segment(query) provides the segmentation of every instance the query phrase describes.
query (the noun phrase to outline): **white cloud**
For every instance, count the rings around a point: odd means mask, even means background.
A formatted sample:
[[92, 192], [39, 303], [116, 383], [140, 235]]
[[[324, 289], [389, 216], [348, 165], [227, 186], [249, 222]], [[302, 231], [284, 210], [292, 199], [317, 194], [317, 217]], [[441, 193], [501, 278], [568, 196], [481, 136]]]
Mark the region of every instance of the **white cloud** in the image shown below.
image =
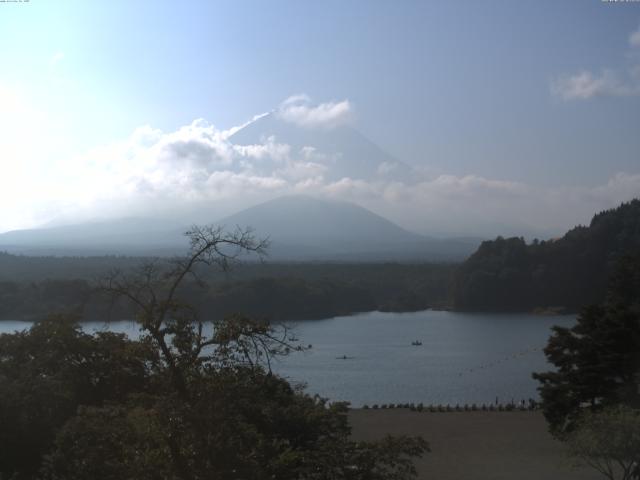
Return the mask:
[[[600, 185], [589, 187], [540, 187], [506, 179], [487, 178], [477, 174], [455, 175], [439, 172], [426, 181], [418, 174], [413, 184], [396, 180], [393, 165], [378, 165], [381, 175], [372, 180], [335, 176], [342, 162], [311, 145], [293, 148], [281, 139], [271, 136], [254, 145], [235, 145], [230, 142], [228, 130], [220, 130], [202, 119], [169, 133], [147, 126], [139, 127], [124, 141], [101, 147], [57, 165], [55, 170], [36, 181], [28, 163], [7, 163], [0, 178], [0, 196], [13, 207], [0, 218], [0, 229], [23, 227], [51, 220], [77, 221], [98, 216], [165, 215], [187, 221], [199, 220], [211, 222], [240, 209], [285, 194], [306, 193], [355, 202], [410, 228], [424, 233], [451, 232], [486, 235], [511, 234], [535, 229], [560, 233], [579, 222], [586, 223], [594, 213], [640, 195], [640, 173], [618, 173]], [[0, 115], [0, 125], [10, 130], [17, 120], [38, 126], [38, 115], [20, 103], [16, 97], [0, 90], [0, 98], [13, 114]], [[28, 136], [15, 139], [0, 129], [0, 151], [23, 159], [20, 145], [30, 145]]]
[[385, 185], [379, 182], [368, 182], [364, 180], [346, 177], [336, 181], [323, 185], [322, 192], [327, 194], [332, 197], [336, 197], [341, 199], [353, 201], [357, 203], [365, 203], [369, 200], [383, 197]]
[[307, 104], [311, 103], [311, 99], [308, 94], [302, 93], [298, 93], [300, 94], [295, 94], [290, 96], [281, 103], [281, 107], [298, 104], [299, 103], [303, 103]]
[[256, 160], [267, 159], [272, 159], [278, 162], [284, 162], [289, 159], [291, 148], [288, 144], [278, 143], [274, 136], [269, 136], [263, 144], [245, 145], [233, 145], [232, 148], [239, 154]]
[[335, 165], [343, 156], [342, 152], [325, 153], [320, 151], [315, 147], [311, 146], [302, 146], [299, 152], [301, 157], [305, 160], [312, 162], [319, 163], [325, 165]]
[[346, 123], [350, 119], [352, 112], [352, 108], [350, 103], [347, 99], [339, 102], [330, 102], [313, 105], [310, 98], [305, 94], [297, 94], [286, 99], [277, 110], [277, 115], [285, 121], [309, 128], [317, 127], [330, 128]]
[[338, 181], [310, 187], [307, 192], [324, 194], [330, 197], [354, 202], [366, 207], [396, 222], [409, 229], [430, 235], [446, 232], [464, 235], [537, 235], [541, 237], [555, 236], [580, 223], [588, 223], [595, 212], [614, 207], [623, 202], [640, 196], [640, 174], [617, 173], [604, 184], [591, 187], [540, 187], [510, 180], [485, 178], [477, 175], [440, 175], [430, 180], [410, 185], [401, 182], [387, 181], [368, 182], [356, 179], [344, 178]]
[[[640, 65], [637, 61], [637, 56], [633, 51], [630, 57], [635, 60], [629, 68], [616, 70], [612, 69], [604, 69], [599, 73], [584, 70], [574, 74], [564, 74], [551, 81], [551, 93], [565, 100], [585, 100], [600, 96], [621, 97], [640, 96]], [[629, 43], [632, 48], [640, 47], [640, 28], [629, 35]]]
[[50, 57], [49, 64], [52, 66], [54, 66], [63, 60], [65, 56], [63, 52], [59, 51], [58, 51]]
[[275, 174], [288, 180], [299, 181], [311, 181], [315, 182], [317, 181], [322, 182], [324, 173], [327, 171], [327, 166], [312, 162], [294, 161], [289, 163], [285, 166], [275, 171]]
[[640, 47], [640, 27], [639, 25], [638, 29], [631, 33], [629, 37], [629, 43], [631, 47]]
[[552, 232], [559, 234], [579, 223], [588, 223], [594, 213], [640, 196], [640, 174], [617, 173], [602, 185], [575, 187], [558, 186], [554, 187], [542, 187], [509, 180], [489, 179], [475, 175], [458, 176], [450, 175], [441, 175], [431, 180], [409, 185], [398, 183], [385, 183], [379, 191], [380, 199], [374, 204], [379, 212], [385, 214], [406, 226], [427, 233], [435, 231], [457, 231], [464, 234], [505, 235]]
[[592, 98], [598, 96], [631, 96], [640, 95], [640, 84], [633, 74], [627, 81], [621, 80], [617, 74], [610, 70], [605, 70], [601, 74], [597, 75], [587, 71], [583, 71], [574, 75], [562, 76], [552, 82], [552, 93], [566, 100], [583, 100]]
[[490, 179], [475, 175], [468, 175], [460, 177], [452, 175], [440, 175], [436, 179], [429, 182], [424, 182], [418, 185], [427, 185], [431, 188], [436, 189], [442, 193], [449, 196], [466, 197], [475, 196], [484, 194], [497, 195], [501, 197], [508, 197], [521, 195], [527, 193], [527, 186], [519, 182]]

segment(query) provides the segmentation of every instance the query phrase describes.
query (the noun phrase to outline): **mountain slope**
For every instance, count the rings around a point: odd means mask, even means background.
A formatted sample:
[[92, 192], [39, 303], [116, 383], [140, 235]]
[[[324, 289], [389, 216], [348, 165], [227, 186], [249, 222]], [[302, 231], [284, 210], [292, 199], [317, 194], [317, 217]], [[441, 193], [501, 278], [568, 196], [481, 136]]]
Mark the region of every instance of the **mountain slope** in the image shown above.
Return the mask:
[[[462, 260], [476, 248], [478, 242], [473, 240], [442, 240], [426, 237], [407, 231], [378, 215], [352, 203], [333, 201], [299, 195], [281, 197], [249, 208], [215, 223], [231, 229], [237, 227], [252, 227], [258, 237], [270, 237], [271, 245], [268, 253], [273, 260], [373, 261]], [[188, 244], [182, 233], [189, 228], [174, 222], [144, 218], [121, 219], [39, 229], [11, 231], [0, 235], [0, 250], [31, 255], [121, 255], [150, 256], [183, 254]]]
[[281, 197], [247, 209], [224, 219], [220, 223], [228, 227], [250, 225], [258, 235], [268, 236], [271, 241], [270, 256], [277, 259], [346, 260], [444, 260], [463, 259], [478, 245], [474, 241], [432, 239], [405, 230], [375, 213], [354, 204], [320, 199], [302, 195]]
[[368, 210], [351, 203], [325, 200], [303, 195], [293, 195], [280, 197], [244, 210], [221, 221], [224, 225], [250, 225], [259, 233], [269, 235], [272, 239], [281, 238], [290, 242], [306, 245], [323, 245], [335, 241], [357, 245], [390, 244], [398, 242], [417, 241], [421, 239], [419, 235], [407, 231], [378, 215]]
[[185, 229], [175, 222], [164, 220], [145, 218], [121, 218], [121, 219], [97, 221], [39, 229], [14, 230], [0, 235], [0, 249], [16, 253], [40, 255], [102, 255], [107, 254], [152, 255], [182, 252], [188, 244], [182, 233]]

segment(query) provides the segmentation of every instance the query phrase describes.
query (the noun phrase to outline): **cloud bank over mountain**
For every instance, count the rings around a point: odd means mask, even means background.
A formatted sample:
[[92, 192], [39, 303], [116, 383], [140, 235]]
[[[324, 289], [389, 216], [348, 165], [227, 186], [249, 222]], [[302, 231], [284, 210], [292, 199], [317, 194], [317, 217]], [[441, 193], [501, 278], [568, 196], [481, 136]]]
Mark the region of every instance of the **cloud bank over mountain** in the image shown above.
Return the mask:
[[58, 193], [56, 205], [48, 204], [42, 216], [59, 223], [102, 217], [145, 215], [187, 218], [194, 221], [213, 221], [260, 202], [286, 194], [307, 194], [354, 202], [386, 217], [413, 231], [430, 234], [492, 235], [521, 233], [542, 235], [559, 233], [577, 223], [587, 222], [594, 211], [611, 207], [640, 194], [640, 174], [620, 172], [597, 186], [538, 186], [505, 179], [487, 178], [473, 172], [463, 175], [443, 174], [429, 175], [396, 159], [367, 139], [350, 125], [354, 110], [348, 100], [315, 104], [305, 95], [296, 95], [286, 100], [272, 112], [257, 116], [242, 126], [222, 131], [201, 118], [170, 133], [147, 126], [138, 128], [124, 141], [94, 149], [66, 164], [67, 175], [77, 179]]

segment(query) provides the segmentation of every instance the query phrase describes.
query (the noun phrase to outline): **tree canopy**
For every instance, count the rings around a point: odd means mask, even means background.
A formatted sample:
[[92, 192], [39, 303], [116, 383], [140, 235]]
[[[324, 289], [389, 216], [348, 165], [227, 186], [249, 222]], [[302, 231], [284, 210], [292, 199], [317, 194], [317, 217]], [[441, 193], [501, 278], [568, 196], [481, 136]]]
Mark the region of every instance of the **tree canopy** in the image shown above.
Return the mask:
[[522, 311], [554, 308], [577, 313], [582, 306], [603, 301], [606, 293], [607, 280], [621, 257], [640, 250], [640, 200], [636, 199], [616, 208], [596, 214], [588, 226], [579, 226], [566, 233], [562, 238], [545, 241], [537, 241], [527, 244], [523, 238], [504, 238], [483, 242], [477, 251], [459, 267], [455, 275], [452, 290], [454, 308], [465, 310]]
[[[257, 318], [267, 318], [277, 322], [308, 319], [319, 319], [365, 311], [414, 311], [446, 305], [448, 301], [448, 288], [454, 264], [346, 263], [285, 263], [252, 261], [242, 263], [227, 273], [214, 269], [198, 269], [198, 275], [207, 282], [206, 288], [192, 288], [190, 280], [181, 285], [180, 297], [197, 309], [202, 317], [220, 318], [238, 311]], [[109, 305], [101, 295], [94, 294], [92, 280], [115, 268], [127, 273], [150, 258], [100, 257], [71, 258], [67, 257], [33, 257], [9, 255], [0, 252], [0, 319], [27, 320], [42, 318], [51, 312], [77, 313], [90, 320], [131, 319], [135, 313], [127, 304]]]
[[271, 371], [269, 360], [299, 346], [289, 343], [287, 332], [239, 314], [220, 320], [202, 320], [191, 306], [180, 297], [182, 283], [190, 277], [192, 287], [201, 283], [195, 265], [226, 268], [243, 252], [261, 253], [265, 246], [246, 230], [227, 233], [219, 229], [197, 228], [190, 232], [191, 248], [187, 256], [168, 262], [149, 262], [130, 273], [113, 272], [102, 280], [101, 289], [115, 299], [124, 298], [133, 305], [142, 335], [136, 342], [114, 333], [85, 334], [74, 319], [55, 317], [42, 321], [26, 332], [0, 336], [0, 424], [0, 474], [17, 479], [211, 479], [408, 479], [416, 474], [411, 460], [429, 449], [423, 438], [389, 437], [379, 442], [352, 442], [345, 403], [331, 404], [294, 387]]
[[570, 455], [592, 467], [610, 480], [631, 480], [638, 477], [640, 473], [640, 411], [622, 406], [608, 408], [597, 413], [589, 412], [581, 418], [577, 428], [567, 437], [566, 442]]
[[555, 327], [545, 350], [548, 360], [556, 367], [555, 371], [533, 374], [541, 384], [539, 388], [545, 416], [549, 422], [552, 432], [559, 436], [571, 431], [585, 411], [597, 411], [608, 406], [623, 404], [640, 408], [640, 255], [621, 258], [617, 271], [611, 277], [610, 286], [604, 302], [584, 308], [571, 328]]

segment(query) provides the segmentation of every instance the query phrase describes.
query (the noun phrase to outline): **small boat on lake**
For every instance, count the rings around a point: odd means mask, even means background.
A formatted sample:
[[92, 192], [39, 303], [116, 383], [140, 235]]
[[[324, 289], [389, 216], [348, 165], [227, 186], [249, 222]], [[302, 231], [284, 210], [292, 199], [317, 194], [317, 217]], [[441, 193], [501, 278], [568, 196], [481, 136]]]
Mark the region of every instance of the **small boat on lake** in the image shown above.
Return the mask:
[[412, 346], [421, 346], [422, 344], [422, 342], [418, 340], [416, 340], [411, 343]]

